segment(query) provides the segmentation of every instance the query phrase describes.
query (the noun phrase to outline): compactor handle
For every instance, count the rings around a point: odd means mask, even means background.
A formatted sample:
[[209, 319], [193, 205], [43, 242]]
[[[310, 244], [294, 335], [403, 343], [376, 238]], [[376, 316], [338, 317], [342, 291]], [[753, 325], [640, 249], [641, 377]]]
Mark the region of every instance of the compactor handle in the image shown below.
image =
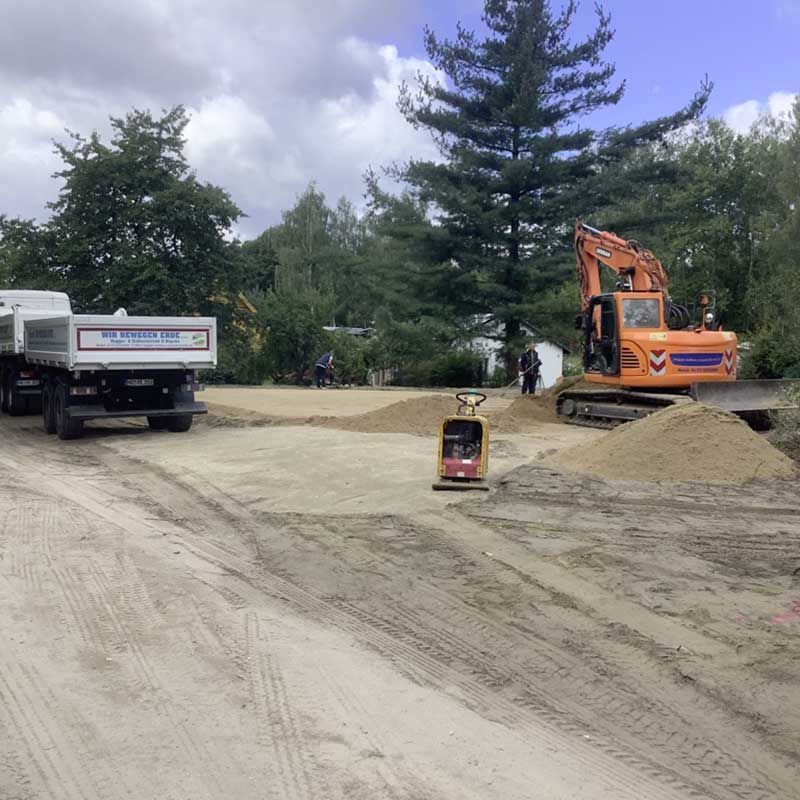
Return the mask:
[[474, 406], [478, 406], [488, 398], [486, 394], [475, 392], [462, 392], [456, 394], [456, 398], [464, 405], [468, 404], [468, 398], [473, 399]]

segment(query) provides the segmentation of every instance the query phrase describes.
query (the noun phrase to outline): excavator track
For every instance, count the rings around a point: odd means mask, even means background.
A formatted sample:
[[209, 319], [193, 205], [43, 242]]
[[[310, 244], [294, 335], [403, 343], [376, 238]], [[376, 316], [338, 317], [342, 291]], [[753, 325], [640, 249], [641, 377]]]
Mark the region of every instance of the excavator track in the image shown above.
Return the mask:
[[670, 405], [697, 401], [726, 410], [741, 417], [756, 430], [767, 430], [771, 424], [771, 416], [777, 412], [799, 409], [800, 405], [800, 379], [764, 380], [694, 383], [687, 394], [653, 393], [614, 388], [564, 390], [556, 401], [556, 412], [566, 423], [609, 430], [623, 423], [639, 419]]
[[559, 396], [556, 403], [556, 412], [566, 423], [601, 429], [611, 429], [621, 424], [645, 417], [654, 412], [676, 403], [693, 402], [687, 395], [639, 392], [614, 388], [595, 389], [565, 390]]

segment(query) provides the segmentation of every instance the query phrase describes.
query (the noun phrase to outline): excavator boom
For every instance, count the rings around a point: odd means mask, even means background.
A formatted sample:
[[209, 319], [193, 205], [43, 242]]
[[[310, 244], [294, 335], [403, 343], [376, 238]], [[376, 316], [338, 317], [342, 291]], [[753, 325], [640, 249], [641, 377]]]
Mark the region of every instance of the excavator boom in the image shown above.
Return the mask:
[[574, 243], [577, 260], [578, 276], [581, 293], [582, 310], [586, 310], [591, 298], [602, 293], [600, 272], [602, 263], [620, 276], [620, 286], [630, 291], [660, 291], [666, 294], [668, 285], [668, 278], [660, 261], [649, 251], [633, 240], [627, 241], [612, 233], [600, 231], [579, 221], [575, 226]]

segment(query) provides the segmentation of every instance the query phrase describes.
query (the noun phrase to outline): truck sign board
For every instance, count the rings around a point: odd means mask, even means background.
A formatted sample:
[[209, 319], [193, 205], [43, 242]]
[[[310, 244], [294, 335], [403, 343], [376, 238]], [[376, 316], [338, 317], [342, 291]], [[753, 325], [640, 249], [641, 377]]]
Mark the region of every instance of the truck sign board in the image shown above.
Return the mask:
[[210, 349], [209, 331], [205, 329], [132, 328], [116, 328], [104, 327], [100, 328], [81, 327], [77, 329], [77, 349], [81, 351], [122, 350], [150, 351], [159, 350], [202, 351]]

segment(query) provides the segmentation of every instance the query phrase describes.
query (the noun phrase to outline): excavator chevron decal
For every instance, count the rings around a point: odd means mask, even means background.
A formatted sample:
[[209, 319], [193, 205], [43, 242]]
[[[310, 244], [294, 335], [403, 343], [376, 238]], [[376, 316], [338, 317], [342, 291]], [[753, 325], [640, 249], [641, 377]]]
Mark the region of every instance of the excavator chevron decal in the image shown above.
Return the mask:
[[735, 352], [732, 348], [725, 351], [723, 363], [727, 374], [731, 375], [735, 374], [736, 370], [736, 363]]
[[649, 358], [650, 376], [660, 376], [666, 373], [666, 350], [651, 350]]

